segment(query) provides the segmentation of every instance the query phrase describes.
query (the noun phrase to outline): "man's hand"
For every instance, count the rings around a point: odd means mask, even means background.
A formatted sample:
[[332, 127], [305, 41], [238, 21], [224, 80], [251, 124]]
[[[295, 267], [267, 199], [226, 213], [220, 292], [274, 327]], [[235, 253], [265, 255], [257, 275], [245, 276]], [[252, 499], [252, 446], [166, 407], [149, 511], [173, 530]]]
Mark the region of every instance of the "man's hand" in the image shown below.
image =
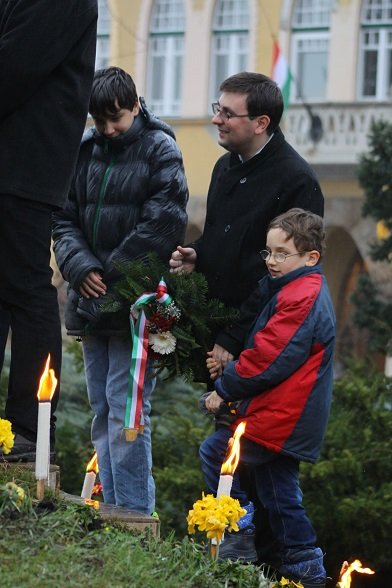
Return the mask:
[[197, 257], [197, 253], [193, 248], [189, 247], [183, 248], [185, 247], [178, 246], [176, 250], [172, 253], [171, 258], [169, 261], [170, 271], [174, 273], [190, 273], [194, 271]]
[[221, 404], [224, 402], [222, 398], [218, 395], [216, 391], [214, 391], [206, 398], [205, 403], [205, 405], [208, 411], [213, 413], [217, 412]]
[[222, 365], [220, 361], [218, 361], [212, 357], [213, 352], [209, 351], [208, 353], [207, 351], [207, 356], [206, 365], [210, 375], [211, 380], [215, 381], [222, 372]]
[[102, 280], [102, 276], [96, 271], [91, 271], [83, 281], [80, 287], [80, 292], [82, 296], [88, 299], [91, 297], [97, 298], [102, 295], [106, 295], [107, 288]]
[[219, 366], [219, 375], [221, 375], [223, 370], [229, 362], [233, 360], [234, 356], [228, 351], [219, 345], [215, 344], [211, 352], [206, 353], [216, 361]]

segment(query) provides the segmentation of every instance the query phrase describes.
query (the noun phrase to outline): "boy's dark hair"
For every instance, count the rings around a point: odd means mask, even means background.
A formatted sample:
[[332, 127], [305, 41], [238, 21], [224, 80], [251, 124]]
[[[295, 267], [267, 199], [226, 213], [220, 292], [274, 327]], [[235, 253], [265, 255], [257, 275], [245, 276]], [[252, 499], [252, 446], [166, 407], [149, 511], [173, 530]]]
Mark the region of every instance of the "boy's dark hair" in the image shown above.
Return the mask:
[[279, 125], [283, 112], [283, 97], [280, 89], [276, 83], [270, 78], [263, 74], [250, 72], [240, 72], [229, 77], [221, 83], [219, 90], [221, 91], [245, 94], [247, 95], [246, 103], [248, 112], [250, 117], [256, 117], [262, 115], [267, 115], [270, 119], [270, 123], [267, 129], [268, 135], [271, 135]]
[[279, 228], [287, 233], [287, 240], [292, 238], [299, 253], [303, 253], [314, 250], [318, 251], [321, 258], [325, 252], [326, 244], [326, 237], [324, 223], [323, 219], [318, 215], [300, 208], [293, 208], [273, 219], [269, 225], [267, 232], [271, 229]]
[[125, 108], [132, 110], [138, 98], [135, 84], [131, 76], [121, 68], [117, 67], [108, 67], [95, 71], [89, 106], [89, 112], [93, 118], [100, 118], [115, 115], [119, 109]]

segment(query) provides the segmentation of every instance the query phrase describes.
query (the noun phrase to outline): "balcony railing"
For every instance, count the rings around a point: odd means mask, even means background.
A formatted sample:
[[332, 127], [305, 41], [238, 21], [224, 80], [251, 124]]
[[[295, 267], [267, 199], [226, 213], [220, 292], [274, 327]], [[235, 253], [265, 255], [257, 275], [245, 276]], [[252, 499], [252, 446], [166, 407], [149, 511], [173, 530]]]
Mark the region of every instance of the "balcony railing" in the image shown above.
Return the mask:
[[311, 111], [314, 116], [320, 117], [322, 124], [322, 138], [316, 142], [311, 139], [311, 117], [307, 109], [301, 105], [291, 105], [285, 114], [282, 124], [282, 129], [288, 142], [305, 157], [312, 164], [355, 164], [358, 160], [358, 156], [368, 150], [368, 135], [372, 121], [382, 119], [392, 122], [392, 108], [390, 104], [384, 103], [357, 103], [339, 104], [311, 104]]

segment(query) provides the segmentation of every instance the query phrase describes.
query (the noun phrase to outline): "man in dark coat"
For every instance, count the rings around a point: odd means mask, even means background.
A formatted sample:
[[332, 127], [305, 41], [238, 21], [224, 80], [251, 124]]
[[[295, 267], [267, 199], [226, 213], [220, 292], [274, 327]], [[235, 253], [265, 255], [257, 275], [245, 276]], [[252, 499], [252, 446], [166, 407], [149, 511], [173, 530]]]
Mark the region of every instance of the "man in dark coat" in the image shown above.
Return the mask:
[[[0, 306], [3, 320], [8, 320], [12, 332], [10, 376], [5, 414], [16, 434], [14, 447], [6, 459], [34, 460], [37, 429], [37, 390], [48, 353], [52, 356], [50, 364], [59, 380], [61, 365], [61, 332], [56, 289], [51, 285], [52, 272], [50, 268], [51, 219], [53, 209], [61, 207], [65, 200], [85, 123], [94, 70], [96, 42], [97, 0], [68, 0], [64, 2], [49, 0], [0, 0], [0, 251]], [[7, 332], [6, 325], [2, 330], [0, 345], [4, 349]], [[58, 388], [52, 401], [52, 412], [57, 408]], [[52, 414], [51, 439], [54, 442], [54, 418]]]
[[[324, 200], [317, 178], [308, 163], [287, 143], [279, 126], [283, 110], [283, 100], [281, 92], [276, 83], [266, 76], [258, 73], [243, 72], [227, 78], [220, 86], [221, 94], [218, 102], [214, 103], [212, 122], [218, 129], [218, 143], [229, 151], [218, 160], [213, 170], [207, 199], [207, 209], [203, 233], [199, 239], [185, 247], [178, 247], [172, 254], [170, 264], [173, 271], [200, 271], [207, 277], [210, 296], [221, 300], [228, 305], [239, 308], [256, 287], [258, 281], [267, 271], [264, 265], [260, 263], [259, 251], [265, 248], [266, 231], [270, 221], [278, 215], [294, 207], [299, 207], [323, 216]], [[219, 334], [213, 352], [214, 358], [223, 361], [223, 366], [241, 351], [247, 326], [232, 325]]]
[[[283, 99], [281, 91], [275, 82], [263, 74], [243, 72], [225, 79], [220, 87], [221, 94], [218, 101], [212, 105], [213, 111], [212, 122], [218, 129], [218, 143], [228, 151], [217, 162], [213, 170], [207, 200], [206, 218], [203, 233], [199, 239], [185, 247], [178, 247], [172, 254], [170, 265], [173, 271], [200, 271], [207, 277], [210, 296], [218, 298], [228, 305], [238, 308], [248, 299], [246, 312], [241, 315], [241, 320], [217, 333], [210, 357], [220, 362], [221, 370], [241, 352], [257, 307], [257, 295], [252, 302], [251, 293], [256, 289], [258, 281], [267, 273], [266, 266], [260, 262], [260, 251], [265, 249], [267, 227], [275, 217], [292, 208], [299, 207], [323, 216], [324, 210], [324, 198], [315, 174], [307, 162], [287, 143], [279, 126], [283, 111]], [[265, 524], [258, 544], [260, 557], [267, 562], [270, 551], [274, 550], [273, 540], [267, 547]], [[262, 508], [259, 504], [258, 516], [262, 519]], [[210, 380], [208, 387], [213, 390], [213, 384]], [[242, 471], [243, 479], [249, 473]]]

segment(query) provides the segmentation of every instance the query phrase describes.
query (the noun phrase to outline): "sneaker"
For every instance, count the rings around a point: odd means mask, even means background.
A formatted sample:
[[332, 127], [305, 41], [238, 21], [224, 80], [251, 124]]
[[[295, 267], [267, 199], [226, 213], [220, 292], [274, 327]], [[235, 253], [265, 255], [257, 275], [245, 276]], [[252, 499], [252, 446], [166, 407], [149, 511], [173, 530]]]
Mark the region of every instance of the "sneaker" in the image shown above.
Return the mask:
[[305, 588], [325, 588], [326, 584], [326, 572], [323, 563], [323, 554], [321, 548], [314, 548], [300, 551], [295, 554], [291, 554], [290, 559], [285, 561], [279, 568], [279, 573], [285, 577], [292, 580], [301, 582]]
[[253, 520], [255, 509], [253, 502], [249, 502], [249, 503], [243, 506], [243, 507], [246, 511], [245, 515], [242, 516], [238, 522], [237, 525], [240, 531], [242, 530], [249, 529], [251, 526], [254, 530]]
[[252, 563], [257, 562], [258, 558], [255, 546], [255, 532], [253, 528], [246, 529], [237, 532], [225, 533], [224, 538], [219, 547], [219, 551], [218, 560], [224, 560], [229, 559], [233, 561], [237, 561], [245, 563]]
[[[32, 442], [21, 435], [16, 433], [14, 440], [14, 444], [12, 448], [10, 453], [6, 454], [0, 450], [0, 460], [2, 460], [10, 463], [19, 462], [25, 463], [28, 462], [36, 462], [36, 443]], [[51, 451], [50, 454], [50, 463], [54, 464], [55, 458], [55, 453]]]

